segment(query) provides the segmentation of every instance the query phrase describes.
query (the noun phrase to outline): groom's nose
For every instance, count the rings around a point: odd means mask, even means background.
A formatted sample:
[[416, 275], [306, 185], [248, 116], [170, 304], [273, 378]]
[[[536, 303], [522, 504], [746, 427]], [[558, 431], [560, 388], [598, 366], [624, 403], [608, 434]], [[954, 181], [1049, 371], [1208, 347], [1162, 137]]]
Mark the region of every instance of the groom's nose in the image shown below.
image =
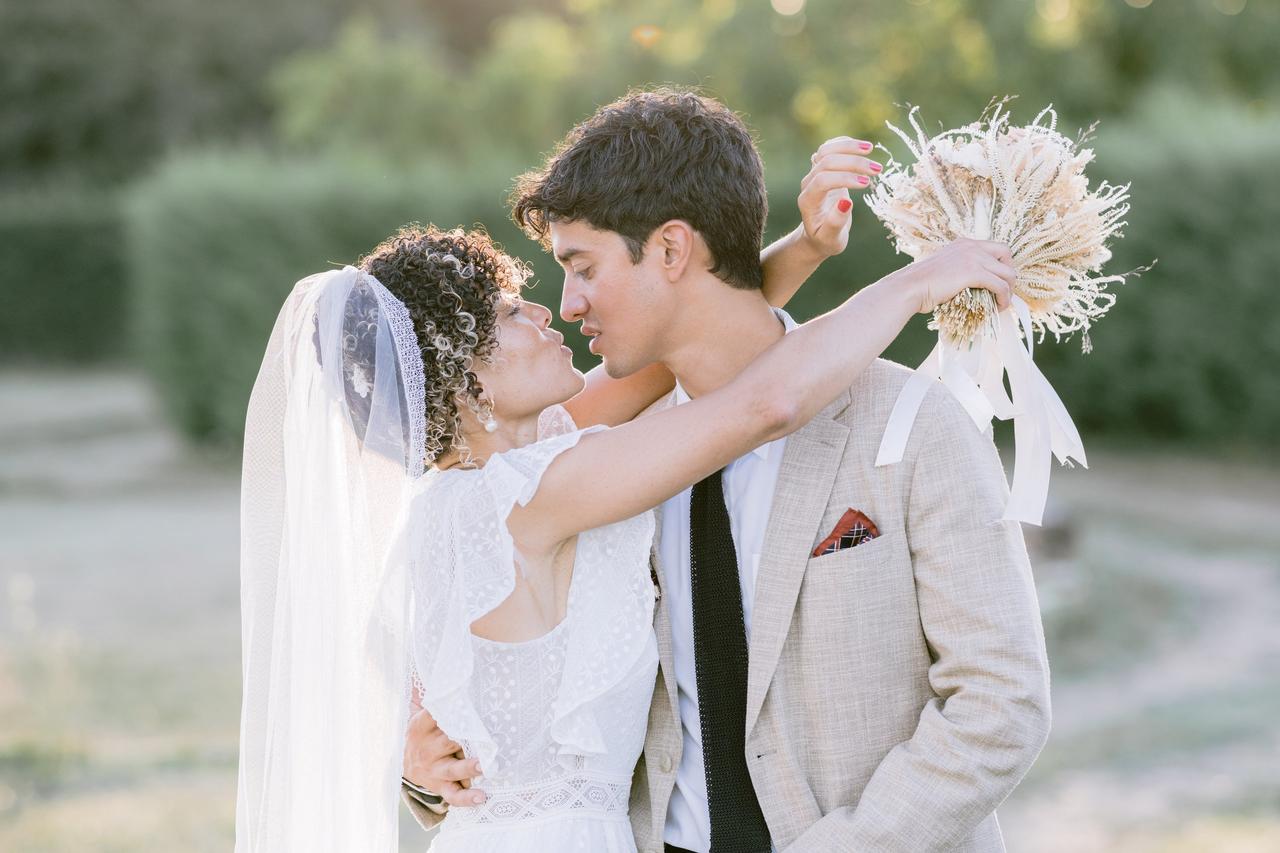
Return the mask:
[[585, 317], [588, 310], [589, 304], [584, 295], [577, 288], [571, 276], [566, 275], [560, 305], [560, 318], [567, 323], [575, 322]]

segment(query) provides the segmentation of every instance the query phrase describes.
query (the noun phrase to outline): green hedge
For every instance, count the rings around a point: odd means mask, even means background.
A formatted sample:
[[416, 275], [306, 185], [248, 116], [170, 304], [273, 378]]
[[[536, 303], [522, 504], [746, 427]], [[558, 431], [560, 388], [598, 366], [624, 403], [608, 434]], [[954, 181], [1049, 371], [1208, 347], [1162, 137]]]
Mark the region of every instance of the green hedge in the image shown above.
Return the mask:
[[114, 358], [123, 353], [128, 336], [122, 232], [117, 205], [110, 198], [59, 193], [5, 199], [0, 206], [0, 306], [0, 361], [8, 363], [88, 362]]
[[[294, 282], [308, 274], [353, 261], [406, 221], [434, 222], [442, 228], [484, 222], [496, 239], [550, 273], [554, 268], [505, 218], [504, 197], [516, 166], [502, 166], [494, 175], [476, 179], [441, 168], [424, 168], [407, 175], [349, 162], [278, 162], [259, 155], [205, 154], [171, 162], [135, 189], [126, 206], [130, 265], [136, 298], [135, 318], [139, 353], [173, 419], [191, 439], [217, 445], [233, 445], [241, 435], [247, 397], [279, 306]], [[558, 296], [539, 290], [539, 296], [553, 305]], [[559, 280], [552, 273], [547, 280], [558, 288]]]
[[1097, 142], [1099, 174], [1117, 182], [1132, 181], [1132, 205], [1124, 238], [1118, 242], [1108, 270], [1125, 271], [1159, 259], [1154, 269], [1117, 290], [1118, 302], [1091, 334], [1095, 352], [1082, 357], [1078, 341], [1036, 349], [1037, 360], [1062, 396], [1083, 433], [1189, 443], [1226, 451], [1236, 444], [1270, 448], [1280, 445], [1280, 311], [1275, 282], [1280, 259], [1276, 225], [1280, 218], [1280, 120], [1159, 92], [1147, 101], [1147, 111], [1128, 124], [1106, 130]]

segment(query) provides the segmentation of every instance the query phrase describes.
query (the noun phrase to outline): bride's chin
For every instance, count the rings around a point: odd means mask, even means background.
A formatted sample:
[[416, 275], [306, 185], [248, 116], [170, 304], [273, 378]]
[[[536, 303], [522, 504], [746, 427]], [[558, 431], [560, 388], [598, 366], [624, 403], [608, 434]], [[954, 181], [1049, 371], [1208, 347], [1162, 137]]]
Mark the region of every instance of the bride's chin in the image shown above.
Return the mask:
[[558, 390], [554, 395], [555, 399], [547, 401], [547, 406], [565, 403], [586, 388], [586, 379], [584, 374], [575, 368], [570, 368], [570, 371], [557, 386]]

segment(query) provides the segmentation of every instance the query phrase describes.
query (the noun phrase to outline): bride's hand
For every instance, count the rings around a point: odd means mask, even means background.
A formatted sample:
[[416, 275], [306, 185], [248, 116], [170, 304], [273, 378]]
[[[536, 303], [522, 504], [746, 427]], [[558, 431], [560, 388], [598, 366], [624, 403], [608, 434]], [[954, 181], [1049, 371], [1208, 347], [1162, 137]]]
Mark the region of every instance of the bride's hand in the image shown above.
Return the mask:
[[974, 288], [985, 289], [993, 295], [999, 312], [1010, 306], [1012, 289], [1017, 276], [1008, 246], [1000, 242], [961, 239], [947, 245], [928, 257], [915, 262], [891, 274], [888, 278], [894, 280], [894, 286], [906, 288], [917, 311], [921, 313], [931, 313], [937, 306], [948, 301], [965, 289]]
[[848, 242], [851, 224], [852, 191], [865, 191], [882, 166], [866, 157], [872, 150], [872, 143], [843, 136], [827, 140], [811, 157], [811, 169], [802, 181], [798, 202], [805, 240], [818, 258], [832, 257], [844, 251]]

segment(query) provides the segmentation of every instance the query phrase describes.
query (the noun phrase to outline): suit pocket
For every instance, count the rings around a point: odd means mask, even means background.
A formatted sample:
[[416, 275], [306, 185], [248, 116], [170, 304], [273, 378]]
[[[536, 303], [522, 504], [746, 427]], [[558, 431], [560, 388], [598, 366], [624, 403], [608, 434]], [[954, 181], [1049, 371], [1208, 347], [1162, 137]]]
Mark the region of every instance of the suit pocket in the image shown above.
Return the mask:
[[892, 530], [862, 544], [827, 555], [808, 559], [802, 584], [800, 606], [807, 609], [806, 617], [824, 621], [833, 619], [845, 629], [860, 632], [914, 602], [914, 579], [903, 532]]
[[865, 732], [866, 720], [876, 718], [880, 694], [898, 695], [904, 675], [915, 673], [920, 659], [915, 650], [923, 648], [913, 572], [904, 531], [889, 531], [856, 547], [807, 560], [786, 649], [797, 683], [793, 689], [811, 697], [828, 712], [838, 730]]
[[810, 557], [806, 570], [823, 572], [834, 570], [856, 571], [862, 567], [882, 563], [894, 553], [896, 545], [901, 536], [900, 531], [889, 531], [853, 547], [840, 550], [817, 557]]

